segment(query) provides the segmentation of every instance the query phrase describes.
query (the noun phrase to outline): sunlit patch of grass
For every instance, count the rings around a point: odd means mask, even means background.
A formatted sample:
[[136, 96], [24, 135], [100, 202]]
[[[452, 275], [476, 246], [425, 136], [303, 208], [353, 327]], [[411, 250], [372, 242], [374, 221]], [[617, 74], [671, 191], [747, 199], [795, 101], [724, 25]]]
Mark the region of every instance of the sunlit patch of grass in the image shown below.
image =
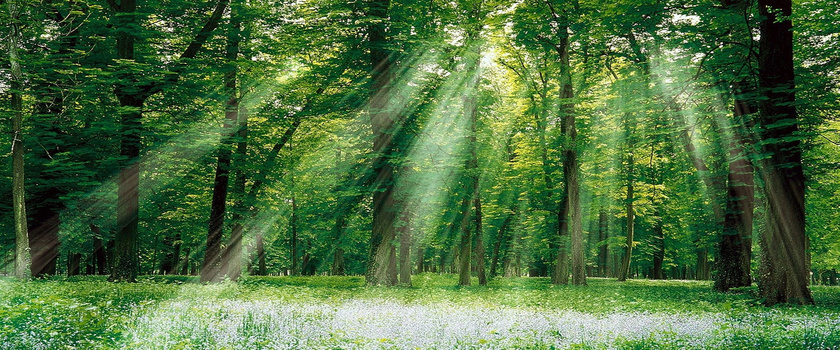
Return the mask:
[[[240, 283], [200, 284], [181, 276], [143, 277], [135, 284], [113, 284], [96, 277], [76, 277], [24, 283], [0, 279], [0, 349], [46, 349], [69, 348], [100, 349], [434, 349], [609, 349], [728, 349], [755, 348], [840, 349], [840, 307], [833, 303], [808, 307], [763, 307], [748, 293], [714, 293], [708, 282], [636, 280], [620, 283], [607, 279], [590, 279], [588, 287], [554, 286], [545, 278], [496, 278], [487, 286], [456, 287], [457, 276], [424, 274], [414, 277], [414, 287], [366, 287], [362, 277], [247, 277]], [[817, 300], [838, 300], [840, 287], [814, 287]]]

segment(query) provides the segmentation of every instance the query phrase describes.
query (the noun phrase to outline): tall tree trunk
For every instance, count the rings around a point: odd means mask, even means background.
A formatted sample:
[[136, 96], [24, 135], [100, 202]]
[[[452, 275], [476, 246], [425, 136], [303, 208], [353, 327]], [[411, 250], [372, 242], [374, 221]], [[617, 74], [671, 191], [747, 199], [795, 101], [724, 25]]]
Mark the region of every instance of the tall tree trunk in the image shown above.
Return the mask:
[[[468, 158], [465, 163], [465, 188], [468, 192], [463, 200], [460, 213], [462, 238], [460, 248], [460, 271], [459, 285], [465, 286], [470, 284], [470, 278], [472, 267], [473, 239], [480, 240], [481, 231], [479, 214], [480, 206], [480, 171], [478, 167], [477, 142], [478, 105], [477, 98], [481, 72], [480, 62], [481, 52], [481, 44], [479, 40], [479, 28], [472, 28], [467, 35], [465, 59], [467, 66], [464, 71], [468, 75], [462, 97], [464, 116], [468, 124], [466, 132], [466, 142], [468, 150]], [[472, 14], [474, 18], [480, 10], [480, 3], [473, 10]], [[483, 264], [483, 245], [480, 250], [476, 248], [475, 253], [482, 255], [481, 260]], [[470, 221], [474, 221], [475, 225], [470, 225]]]
[[629, 277], [633, 244], [634, 236], [634, 194], [633, 171], [633, 166], [634, 158], [631, 153], [628, 152], [627, 160], [628, 162], [628, 168], [627, 189], [625, 201], [626, 201], [626, 237], [625, 248], [618, 274], [618, 281], [625, 281]]
[[695, 250], [696, 254], [696, 266], [695, 270], [694, 279], [699, 280], [708, 280], [710, 277], [710, 271], [708, 251], [707, 247], [699, 247]]
[[598, 239], [599, 245], [597, 261], [598, 261], [598, 270], [601, 277], [607, 277], [608, 271], [608, 258], [609, 246], [607, 242], [608, 236], [608, 222], [607, 213], [602, 202], [601, 208], [599, 209], [598, 230]]
[[[498, 231], [494, 240], [494, 244], [491, 261], [490, 278], [500, 275], [497, 271], [499, 264], [500, 256], [502, 259], [502, 274], [504, 274], [507, 259], [505, 259], [507, 249], [502, 250], [502, 244], [504, 243], [506, 247], [509, 245], [509, 232], [518, 211], [517, 192], [515, 188], [509, 189], [504, 198], [508, 198], [509, 202], [508, 212], [504, 212], [504, 219]], [[516, 153], [511, 145], [512, 141], [513, 133], [511, 133], [505, 145], [507, 156], [507, 166], [513, 169]]]
[[461, 221], [460, 225], [461, 237], [458, 256], [459, 264], [458, 268], [459, 272], [459, 280], [458, 285], [463, 286], [467, 286], [471, 285], [471, 269], [472, 235], [472, 231], [470, 228], [470, 212], [471, 196], [469, 195], [463, 198], [461, 206]]
[[290, 275], [299, 275], [300, 273], [298, 266], [298, 245], [297, 218], [298, 220], [297, 211], [297, 203], [295, 195], [293, 191], [291, 201], [291, 207], [290, 230], [291, 234], [290, 241], [290, 258], [291, 264]]
[[[568, 284], [569, 278], [569, 256], [568, 251], [569, 225], [568, 212], [570, 208], [569, 203], [568, 188], [564, 189], [560, 196], [560, 202], [557, 209], [556, 216], [557, 227], [556, 248], [556, 254], [555, 261], [551, 276], [553, 284]], [[567, 181], [563, 186], [567, 187]]]
[[90, 224], [91, 230], [94, 233], [93, 242], [94, 249], [93, 253], [96, 273], [100, 275], [107, 275], [107, 258], [101, 235], [100, 229], [96, 225]]
[[759, 48], [759, 88], [764, 99], [759, 101], [760, 123], [765, 153], [770, 156], [762, 160], [760, 169], [767, 206], [766, 213], [767, 222], [762, 241], [761, 278], [759, 288], [766, 304], [786, 303], [801, 304], [814, 304], [809, 287], [807, 240], [805, 229], [805, 178], [802, 165], [802, 152], [800, 140], [798, 115], [795, 107], [793, 45], [791, 14], [791, 0], [759, 0], [758, 4], [761, 21]]
[[[147, 96], [138, 91], [136, 79], [129, 73], [122, 73], [114, 90], [120, 105], [121, 136], [120, 153], [124, 160], [118, 181], [117, 218], [117, 231], [115, 239], [115, 259], [109, 280], [134, 282], [139, 272], [138, 241], [139, 207], [139, 158], [141, 149], [142, 107]], [[137, 18], [136, 0], [122, 0], [117, 7], [117, 54], [119, 59], [129, 61], [135, 60], [135, 49]]]
[[714, 288], [720, 291], [726, 291], [731, 288], [748, 286], [752, 284], [751, 269], [751, 257], [754, 199], [754, 171], [752, 163], [746, 151], [748, 146], [745, 138], [752, 124], [747, 121], [752, 110], [746, 101], [736, 97], [734, 105], [734, 116], [737, 126], [732, 132], [731, 139], [728, 146], [729, 150], [729, 166], [728, 173], [726, 209], [721, 239], [718, 244], [717, 269]]
[[416, 259], [416, 271], [418, 274], [421, 273], [426, 272], [425, 257], [425, 249], [422, 245], [418, 244], [415, 255]]
[[398, 229], [400, 242], [399, 261], [399, 282], [404, 285], [411, 286], [411, 233], [410, 226], [408, 222], [410, 219], [405, 209], [402, 213], [402, 224]]
[[371, 95], [369, 103], [370, 121], [374, 139], [372, 150], [375, 158], [372, 170], [375, 175], [372, 186], [373, 194], [372, 229], [366, 275], [366, 283], [372, 285], [395, 285], [397, 281], [397, 271], [390, 266], [395, 266], [396, 255], [393, 241], [396, 236], [395, 227], [396, 220], [395, 181], [394, 166], [390, 161], [397, 153], [392, 141], [398, 124], [398, 115], [389, 104], [394, 72], [394, 64], [392, 54], [388, 48], [387, 27], [388, 29], [390, 0], [370, 0], [368, 14], [373, 19], [368, 28], [369, 55], [371, 67]]
[[338, 214], [337, 212], [336, 222], [334, 227], [333, 242], [336, 246], [333, 255], [333, 260], [331, 270], [331, 275], [342, 275], [346, 274], [346, 270], [344, 258], [344, 250], [340, 242], [341, 238], [340, 237], [346, 228], [346, 217], [349, 213], [342, 211], [340, 205]]
[[238, 61], [241, 41], [243, 40], [241, 31], [240, 2], [231, 0], [230, 7], [230, 20], [228, 32], [226, 55], [230, 71], [226, 72], [226, 77], [230, 101], [235, 101], [237, 113], [237, 130], [234, 136], [237, 146], [233, 156], [233, 163], [235, 167], [235, 175], [231, 191], [234, 200], [231, 233], [228, 239], [228, 243], [222, 255], [222, 273], [233, 281], [237, 281], [241, 275], [242, 267], [242, 238], [244, 230], [243, 224], [244, 214], [247, 176], [245, 166], [247, 153], [248, 115], [240, 106], [241, 98], [237, 88], [237, 84], [240, 78], [238, 74]]
[[654, 250], [652, 258], [653, 262], [651, 277], [653, 279], [659, 280], [664, 279], [663, 268], [665, 252], [665, 242], [664, 231], [662, 226], [661, 211], [659, 207], [662, 203], [658, 203], [654, 212], [654, 216], [656, 221], [652, 229], [652, 232], [654, 244]]
[[222, 133], [222, 140], [218, 150], [217, 161], [212, 198], [207, 238], [205, 246], [205, 254], [201, 271], [201, 282], [221, 281], [227, 272], [225, 268], [229, 263], [223, 259], [222, 239], [226, 212], [230, 178], [232, 151], [235, 135], [239, 134], [239, 107], [240, 101], [237, 86], [237, 67], [236, 62], [239, 52], [239, 33], [240, 23], [237, 14], [238, 7], [235, 3], [231, 5], [230, 24], [228, 35], [226, 52], [227, 70], [224, 75], [225, 84], [224, 88], [228, 98], [225, 105], [225, 118]]
[[72, 252], [68, 252], [67, 257], [67, 276], [76, 276], [81, 274], [81, 269], [80, 271], [82, 257], [81, 253]]
[[264, 244], [264, 238], [262, 233], [258, 233], [256, 239], [256, 244], [257, 266], [256, 272], [255, 274], [259, 276], [263, 276], [267, 275], [266, 258], [266, 254]]
[[[541, 201], [548, 212], [546, 219], [547, 231], [556, 234], [549, 242], [549, 248], [557, 253], [551, 274], [552, 284], [566, 284], [568, 280], [568, 255], [565, 248], [565, 240], [568, 231], [566, 218], [568, 206], [566, 205], [568, 197], [565, 192], [560, 195], [560, 202], [555, 205], [553, 201], [555, 187], [552, 175], [552, 165], [548, 155], [548, 144], [546, 136], [548, 122], [545, 114], [548, 110], [546, 96], [540, 94], [543, 104], [538, 104], [535, 98], [531, 96], [531, 101], [534, 112], [534, 119], [539, 145], [539, 152], [543, 179], [545, 186], [545, 193], [541, 197]], [[534, 262], [541, 268], [534, 267], [530, 274], [544, 274], [536, 270], [541, 270], [546, 262], [539, 260]]]
[[14, 276], [22, 280], [29, 280], [31, 276], [32, 259], [30, 253], [29, 237], [25, 203], [24, 176], [24, 155], [22, 129], [23, 108], [22, 97], [22, 74], [18, 52], [21, 33], [19, 23], [21, 11], [16, 0], [8, 0], [7, 7], [12, 22], [10, 26], [10, 31], [7, 44], [9, 59], [11, 67], [10, 71], [11, 75], [10, 88], [12, 116], [12, 133], [13, 183], [12, 187], [15, 236], [15, 263]]
[[178, 234], [166, 234], [163, 239], [163, 246], [169, 248], [169, 250], [163, 254], [163, 257], [160, 262], [159, 267], [162, 274], [177, 274], [177, 267], [180, 260], [181, 238]]
[[[577, 285], [586, 285], [586, 276], [583, 241], [582, 218], [579, 189], [579, 165], [577, 157], [577, 134], [575, 122], [574, 95], [572, 85], [571, 67], [569, 59], [569, 39], [568, 28], [561, 29], [560, 58], [562, 66], [561, 83], [561, 94], [560, 98], [562, 103], [564, 144], [563, 157], [563, 168], [565, 188], [568, 218], [563, 217], [571, 223], [571, 230], [570, 234], [572, 262], [571, 266], [572, 284]], [[558, 256], [565, 255], [565, 250], [562, 246]], [[558, 261], [558, 265], [562, 262]]]
[[501, 246], [502, 248], [502, 242], [506, 240], [508, 230], [512, 220], [513, 214], [507, 213], [505, 218], [497, 233], [494, 241], [493, 250], [491, 258], [490, 271], [490, 277], [492, 278], [498, 276], [498, 272], [497, 271], [500, 258], [502, 255]]
[[[487, 281], [485, 261], [485, 251], [483, 235], [483, 223], [481, 202], [480, 197], [480, 193], [474, 193], [474, 197], [475, 217], [474, 215], [476, 238], [475, 259], [477, 274], [479, 285], [486, 285]], [[478, 185], [476, 185], [476, 192], [478, 192]]]

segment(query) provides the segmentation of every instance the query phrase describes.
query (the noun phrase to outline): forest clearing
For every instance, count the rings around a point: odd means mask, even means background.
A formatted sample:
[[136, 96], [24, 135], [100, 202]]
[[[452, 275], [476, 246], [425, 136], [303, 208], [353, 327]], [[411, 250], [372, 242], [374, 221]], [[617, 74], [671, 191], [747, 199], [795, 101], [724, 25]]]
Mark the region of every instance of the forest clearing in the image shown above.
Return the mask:
[[0, 167], [0, 349], [613, 349], [840, 349], [840, 0], [206, 0], [0, 0]]
[[80, 277], [28, 283], [0, 281], [0, 348], [5, 349], [835, 349], [840, 348], [840, 287], [814, 287], [815, 307], [766, 307], [754, 298], [754, 289], [725, 294], [711, 291], [709, 283], [694, 281], [630, 281], [623, 283], [605, 279], [592, 278], [588, 287], [553, 286], [547, 278], [498, 278], [486, 286], [456, 287], [457, 275], [423, 274], [415, 277], [415, 287], [366, 287], [362, 277], [247, 277], [240, 283], [198, 284], [184, 276], [141, 276], [139, 284], [109, 283], [100, 278]]

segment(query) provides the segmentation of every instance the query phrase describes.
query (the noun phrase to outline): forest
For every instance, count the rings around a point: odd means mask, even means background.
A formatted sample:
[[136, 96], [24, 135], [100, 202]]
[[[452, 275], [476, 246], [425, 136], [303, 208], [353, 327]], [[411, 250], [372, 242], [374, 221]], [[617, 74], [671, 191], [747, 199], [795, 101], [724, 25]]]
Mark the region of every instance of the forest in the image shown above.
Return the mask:
[[[159, 288], [188, 281], [205, 282], [191, 288], [261, 288], [266, 285], [315, 285], [329, 281], [387, 294], [430, 286], [461, 286], [468, 296], [488, 288], [516, 290], [535, 283], [549, 292], [562, 288], [591, 295], [685, 283], [706, 298], [766, 307], [778, 304], [836, 305], [840, 251], [840, 2], [833, 0], [409, 0], [213, 0], [196, 2], [179, 0], [1, 0], [0, 142], [9, 151], [0, 158], [0, 245], [6, 297], [31, 289], [61, 290], [66, 282], [91, 283], [93, 291], [164, 281]], [[840, 348], [840, 331], [834, 324], [829, 337]], [[422, 343], [417, 347], [450, 348]]]

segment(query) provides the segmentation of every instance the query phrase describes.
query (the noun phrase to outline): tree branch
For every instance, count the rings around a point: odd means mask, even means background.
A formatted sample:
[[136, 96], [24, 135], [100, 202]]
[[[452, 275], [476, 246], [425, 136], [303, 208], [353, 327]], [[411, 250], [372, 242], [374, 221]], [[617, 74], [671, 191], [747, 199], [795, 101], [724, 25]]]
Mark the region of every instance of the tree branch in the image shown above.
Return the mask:
[[[218, 27], [221, 19], [229, 3], [229, 0], [219, 0], [212, 14], [207, 20], [202, 28], [196, 35], [189, 45], [179, 57], [176, 63], [188, 59], [194, 58], [209, 38], [214, 30]], [[140, 87], [146, 97], [153, 95], [161, 91], [166, 85], [173, 84], [179, 80], [181, 76], [180, 74], [172, 74], [167, 76], [164, 80], [151, 83]]]
[[201, 30], [197, 34], [186, 50], [182, 53], [178, 60], [185, 59], [194, 58], [197, 53], [213, 32], [218, 26], [222, 16], [229, 3], [229, 0], [220, 0], [217, 4], [213, 12]]

